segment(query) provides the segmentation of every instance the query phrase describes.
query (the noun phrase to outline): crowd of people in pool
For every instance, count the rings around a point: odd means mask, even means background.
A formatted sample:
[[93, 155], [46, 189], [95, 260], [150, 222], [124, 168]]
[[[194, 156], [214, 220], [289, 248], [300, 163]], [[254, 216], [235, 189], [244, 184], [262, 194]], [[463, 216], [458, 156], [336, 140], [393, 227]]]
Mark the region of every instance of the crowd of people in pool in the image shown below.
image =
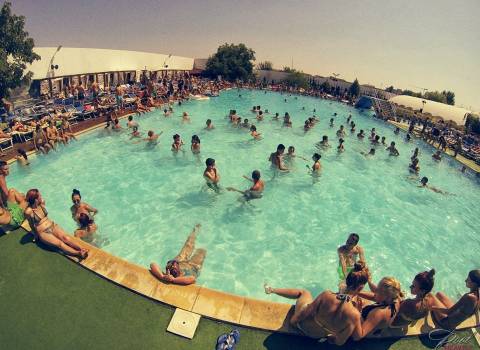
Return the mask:
[[[389, 327], [404, 327], [416, 320], [423, 318], [430, 312], [437, 326], [447, 329], [452, 329], [479, 310], [480, 270], [470, 270], [465, 285], [471, 290], [455, 303], [443, 293], [432, 294], [435, 270], [422, 272], [416, 275], [411, 286], [412, 299], [404, 299], [400, 284], [394, 277], [383, 277], [377, 285], [372, 282], [363, 250], [358, 244], [360, 237], [356, 234], [351, 234], [344, 245], [338, 249], [339, 261], [339, 293], [325, 291], [315, 298], [306, 290], [277, 288], [265, 284], [265, 292], [296, 300], [295, 311], [290, 322], [307, 336], [320, 339], [326, 339], [340, 346], [349, 338], [356, 340]], [[57, 248], [64, 253], [76, 257], [80, 260], [87, 258], [89, 251], [78, 244], [58, 225], [50, 218], [39, 189], [30, 189], [25, 195], [7, 186], [6, 177], [10, 174], [7, 162], [0, 161], [0, 188], [1, 192], [0, 225], [20, 225], [25, 217], [30, 224], [35, 240]], [[196, 282], [206, 256], [206, 249], [195, 249], [195, 241], [201, 225], [196, 225], [177, 256], [167, 262], [164, 273], [157, 263], [150, 264], [150, 272], [164, 282], [186, 285]], [[94, 217], [98, 210], [82, 201], [80, 192], [74, 188], [72, 195], [71, 217], [79, 224], [74, 236], [88, 241], [96, 231]], [[265, 187], [259, 170], [254, 170], [251, 175], [252, 186], [246, 191], [227, 186], [226, 190], [241, 193], [245, 201], [261, 198]], [[372, 146], [369, 152], [361, 153], [366, 157], [375, 156], [376, 147], [384, 147], [390, 156], [395, 157], [400, 155], [393, 141], [389, 144], [373, 128], [368, 138]], [[217, 193], [221, 192], [219, 173], [212, 158], [207, 158], [203, 175], [208, 188]], [[232, 126], [248, 129], [255, 140], [262, 138], [255, 125], [237, 115], [233, 109], [228, 116]], [[275, 152], [271, 153], [268, 159], [274, 169], [284, 172], [290, 171], [284, 159], [285, 145], [279, 144]], [[313, 164], [308, 168], [312, 175], [318, 176], [322, 169], [320, 152], [315, 152], [312, 157]], [[342, 124], [336, 132], [338, 140], [337, 153], [345, 152], [345, 140], [348, 135]], [[138, 123], [130, 115], [126, 126], [132, 130], [130, 138], [142, 138], [138, 130]], [[184, 144], [179, 134], [174, 134], [171, 148], [173, 152], [180, 152]], [[419, 151], [417, 147], [411, 158], [410, 171], [415, 174], [419, 173], [418, 157]], [[257, 123], [264, 120], [267, 110], [263, 111], [259, 105], [252, 108]], [[143, 140], [154, 146], [160, 134], [150, 130]], [[193, 135], [190, 150], [197, 155], [200, 151], [200, 137]], [[304, 131], [309, 132], [319, 120], [315, 115], [304, 122]], [[326, 134], [316, 146], [320, 151], [331, 147]], [[422, 177], [420, 186], [441, 193], [445, 193], [428, 185], [428, 179]], [[297, 157], [308, 160], [296, 155], [294, 146], [290, 146], [285, 157], [291, 159]], [[356, 132], [356, 126], [349, 115], [346, 121], [352, 135]], [[292, 127], [292, 120], [286, 112], [283, 118], [283, 127]], [[206, 123], [206, 129], [211, 130], [215, 128], [210, 118]], [[366, 138], [364, 130], [360, 130], [356, 136], [360, 139]], [[189, 115], [185, 112], [182, 116], [182, 122], [189, 122]], [[164, 113], [166, 118], [174, 111], [166, 109]], [[439, 160], [442, 156], [435, 152], [433, 159]], [[362, 291], [368, 283], [371, 292]], [[330, 118], [330, 127], [334, 127], [335, 119]], [[277, 112], [272, 120], [280, 120]], [[113, 125], [119, 125], [118, 120], [113, 119]]]

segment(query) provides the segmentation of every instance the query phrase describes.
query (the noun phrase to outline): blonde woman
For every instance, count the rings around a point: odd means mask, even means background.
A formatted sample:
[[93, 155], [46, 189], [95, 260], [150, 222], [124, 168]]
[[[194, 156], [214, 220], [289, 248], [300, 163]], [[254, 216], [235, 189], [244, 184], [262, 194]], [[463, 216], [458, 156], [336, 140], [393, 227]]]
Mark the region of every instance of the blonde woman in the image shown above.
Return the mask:
[[370, 278], [368, 282], [371, 292], [372, 293], [364, 292], [358, 293], [362, 298], [373, 301], [374, 303], [363, 307], [361, 313], [361, 323], [362, 331], [358, 334], [353, 335], [353, 340], [359, 340], [374, 332], [388, 327], [396, 315], [403, 295], [399, 281], [392, 277], [383, 277], [377, 286], [371, 282]]

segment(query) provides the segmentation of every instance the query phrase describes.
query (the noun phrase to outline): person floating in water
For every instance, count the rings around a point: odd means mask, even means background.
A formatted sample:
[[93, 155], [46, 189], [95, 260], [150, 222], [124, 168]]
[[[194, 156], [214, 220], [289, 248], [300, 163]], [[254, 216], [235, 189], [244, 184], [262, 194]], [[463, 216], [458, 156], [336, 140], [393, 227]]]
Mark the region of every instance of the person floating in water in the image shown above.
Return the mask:
[[399, 156], [399, 152], [395, 146], [395, 142], [393, 140], [390, 145], [386, 150], [389, 151], [389, 155], [392, 156]]
[[250, 201], [248, 200], [261, 198], [264, 190], [264, 182], [261, 178], [261, 174], [259, 170], [254, 170], [252, 173], [252, 177], [251, 179], [246, 176], [242, 176], [246, 179], [253, 182], [253, 184], [248, 190], [242, 191], [232, 187], [227, 187], [228, 192], [229, 191], [234, 191], [243, 194], [245, 200]]
[[269, 160], [274, 167], [279, 170], [286, 171], [290, 170], [284, 166], [283, 161], [283, 155], [285, 148], [286, 147], [282, 144], [278, 144], [276, 152], [270, 154]]
[[218, 193], [220, 189], [218, 184], [220, 180], [220, 176], [216, 168], [215, 159], [211, 158], [207, 158], [205, 162], [206, 166], [206, 168], [204, 171], [203, 175], [205, 180], [208, 187]]
[[439, 160], [440, 162], [442, 158], [441, 153], [443, 153], [439, 150], [437, 150], [432, 156], [432, 157], [434, 160], [439, 162]]
[[158, 141], [159, 136], [163, 134], [163, 131], [158, 134], [155, 134], [155, 132], [151, 130], [149, 130], [147, 134], [147, 138], [144, 139], [144, 141], [146, 141], [148, 145], [156, 145]]
[[200, 273], [206, 254], [206, 249], [195, 249], [196, 236], [201, 226], [200, 224], [197, 224], [191, 233], [188, 237], [181, 250], [173, 260], [169, 260], [166, 265], [165, 273], [161, 271], [160, 267], [155, 263], [150, 263], [150, 273], [161, 281], [181, 285], [189, 285], [195, 283]]
[[448, 193], [443, 191], [435, 187], [428, 185], [428, 183], [429, 179], [426, 177], [422, 177], [421, 181], [420, 179], [420, 185], [417, 187], [421, 188], [425, 188], [429, 189], [434, 192], [442, 194], [450, 194]]
[[363, 152], [359, 152], [366, 157], [370, 156], [374, 156], [375, 154], [375, 148], [371, 148], [369, 152], [368, 153], [361, 151]]
[[251, 125], [250, 127], [251, 135], [254, 139], [258, 140], [261, 139], [261, 133], [258, 133], [255, 125]]
[[348, 237], [345, 244], [339, 247], [337, 251], [339, 259], [339, 265], [337, 270], [340, 281], [343, 282], [348, 274], [353, 268], [356, 262], [361, 261], [366, 261], [363, 248], [358, 244], [359, 240], [359, 235], [355, 233], [351, 233]]
[[215, 128], [213, 124], [211, 119], [207, 119], [206, 124], [206, 125], [205, 129], [207, 130], [211, 130]]

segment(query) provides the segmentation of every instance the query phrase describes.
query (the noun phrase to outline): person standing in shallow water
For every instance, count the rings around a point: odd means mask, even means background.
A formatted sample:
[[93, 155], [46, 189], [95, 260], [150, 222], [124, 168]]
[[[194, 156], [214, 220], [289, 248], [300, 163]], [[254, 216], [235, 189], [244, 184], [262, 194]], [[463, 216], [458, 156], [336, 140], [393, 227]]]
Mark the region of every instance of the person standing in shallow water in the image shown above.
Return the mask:
[[353, 269], [354, 264], [359, 261], [366, 261], [363, 248], [358, 244], [359, 240], [359, 235], [355, 233], [351, 233], [348, 237], [346, 243], [338, 248], [337, 251], [339, 259], [338, 275], [341, 281], [344, 281], [349, 272]]
[[206, 168], [204, 171], [203, 175], [205, 180], [208, 187], [218, 193], [220, 189], [218, 184], [220, 179], [220, 175], [218, 173], [216, 168], [215, 159], [211, 158], [207, 158], [205, 164], [206, 162]]
[[271, 162], [272, 166], [279, 170], [286, 171], [290, 170], [284, 166], [283, 161], [283, 154], [285, 150], [285, 146], [282, 144], [278, 144], [276, 152], [270, 154], [269, 161]]

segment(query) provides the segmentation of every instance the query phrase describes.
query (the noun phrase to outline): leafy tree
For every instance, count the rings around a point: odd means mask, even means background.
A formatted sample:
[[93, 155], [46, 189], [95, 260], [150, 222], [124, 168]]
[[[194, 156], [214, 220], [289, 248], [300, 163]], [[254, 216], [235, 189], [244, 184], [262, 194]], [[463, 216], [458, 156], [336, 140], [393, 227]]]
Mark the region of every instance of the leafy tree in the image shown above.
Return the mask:
[[290, 67], [286, 66], [284, 66], [282, 70], [283, 72], [290, 73], [296, 72], [296, 70]]
[[355, 80], [350, 86], [348, 90], [348, 95], [352, 97], [358, 97], [360, 93], [360, 86], [358, 80], [359, 79], [355, 79]]
[[450, 105], [455, 105], [455, 93], [451, 91], [444, 91], [446, 90], [442, 91], [442, 94], [445, 95], [446, 99], [446, 103]]
[[302, 72], [299, 72], [295, 71], [288, 74], [288, 75], [283, 81], [286, 85], [294, 87], [303, 88], [305, 89], [309, 87], [309, 82], [307, 76], [307, 75]]
[[208, 77], [215, 78], [220, 75], [225, 79], [232, 81], [237, 79], [248, 80], [253, 78], [253, 65], [252, 63], [255, 59], [255, 53], [252, 49], [248, 48], [242, 43], [237, 45], [225, 43], [218, 48], [216, 53], [208, 58], [206, 65], [206, 69], [203, 74]]
[[438, 91], [429, 91], [425, 93], [424, 93], [423, 97], [426, 99], [442, 103], [446, 103], [446, 96], [442, 93]]
[[327, 79], [326, 81], [324, 81], [321, 85], [320, 83], [319, 89], [324, 92], [329, 93], [331, 90], [331, 86]]
[[469, 131], [476, 134], [480, 135], [480, 121], [479, 117], [472, 114], [469, 114], [466, 119], [465, 126], [467, 129]]
[[421, 98], [423, 97], [421, 93], [417, 93], [410, 90], [403, 90], [401, 94], [404, 95], [405, 95]]
[[392, 86], [394, 85], [387, 87], [385, 90], [385, 91], [393, 93], [391, 92], [393, 92], [395, 88]]
[[258, 63], [257, 68], [260, 70], [269, 70], [267, 71], [273, 70], [273, 66], [272, 62], [268, 61], [265, 61]]
[[29, 36], [28, 32], [24, 31], [25, 17], [12, 14], [10, 2], [5, 2], [0, 11], [0, 99], [9, 96], [10, 89], [13, 89], [29, 82], [33, 74], [30, 72], [25, 73], [26, 65], [31, 63], [35, 60], [40, 59], [40, 56], [33, 52], [34, 42]]

